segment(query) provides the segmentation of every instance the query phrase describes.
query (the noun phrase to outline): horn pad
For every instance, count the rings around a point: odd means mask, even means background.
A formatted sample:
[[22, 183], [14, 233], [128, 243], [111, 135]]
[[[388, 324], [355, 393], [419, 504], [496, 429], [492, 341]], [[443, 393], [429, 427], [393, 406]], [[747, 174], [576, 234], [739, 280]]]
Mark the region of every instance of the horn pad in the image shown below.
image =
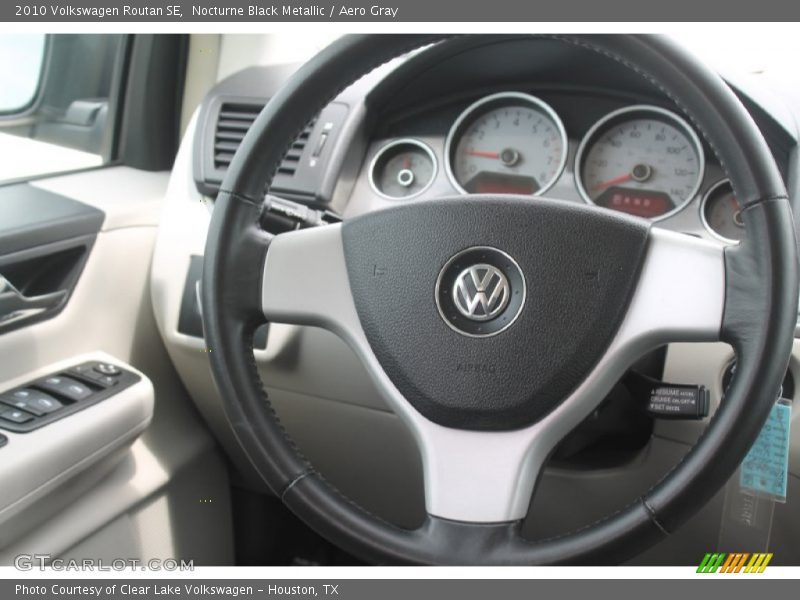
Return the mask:
[[570, 394], [604, 354], [626, 313], [646, 251], [649, 223], [619, 213], [573, 203], [518, 196], [459, 196], [403, 205], [344, 221], [342, 235], [350, 284], [361, 325], [375, 355], [394, 385], [421, 414], [442, 426], [475, 430], [506, 430], [524, 427], [542, 418]]

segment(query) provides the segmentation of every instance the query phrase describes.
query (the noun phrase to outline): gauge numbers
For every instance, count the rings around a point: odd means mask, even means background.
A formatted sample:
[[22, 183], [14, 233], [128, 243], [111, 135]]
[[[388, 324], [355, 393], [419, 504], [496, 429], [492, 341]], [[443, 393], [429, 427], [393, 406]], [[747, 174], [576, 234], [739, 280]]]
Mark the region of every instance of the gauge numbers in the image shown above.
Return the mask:
[[704, 170], [704, 157], [702, 147], [697, 136], [684, 120], [669, 111], [651, 106], [633, 106], [613, 112], [600, 120], [585, 136], [576, 156], [576, 181], [580, 192], [586, 201], [611, 209], [651, 219], [663, 218], [683, 208], [698, 193]]
[[447, 170], [452, 183], [461, 193], [538, 195], [550, 188], [563, 170], [567, 153], [567, 142], [564, 127], [557, 115], [546, 103], [536, 97], [516, 92], [504, 92], [483, 98], [466, 109], [453, 125], [446, 143]]

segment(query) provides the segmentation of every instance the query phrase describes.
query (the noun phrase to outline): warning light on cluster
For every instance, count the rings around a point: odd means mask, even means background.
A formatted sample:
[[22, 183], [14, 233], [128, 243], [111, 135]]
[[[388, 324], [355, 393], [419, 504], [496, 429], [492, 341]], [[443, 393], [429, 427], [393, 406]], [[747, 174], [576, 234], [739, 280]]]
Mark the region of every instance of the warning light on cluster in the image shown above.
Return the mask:
[[663, 215], [672, 210], [674, 206], [668, 195], [662, 192], [615, 187], [611, 187], [594, 201], [597, 205], [640, 217], [653, 218]]

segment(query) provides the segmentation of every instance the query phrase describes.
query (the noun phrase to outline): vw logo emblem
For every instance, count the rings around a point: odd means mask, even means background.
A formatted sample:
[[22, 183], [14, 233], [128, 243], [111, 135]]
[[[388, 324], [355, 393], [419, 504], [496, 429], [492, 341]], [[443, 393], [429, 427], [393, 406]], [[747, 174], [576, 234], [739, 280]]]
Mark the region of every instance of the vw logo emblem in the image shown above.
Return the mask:
[[463, 270], [457, 277], [453, 286], [452, 297], [456, 308], [466, 317], [474, 321], [488, 321], [502, 312], [508, 304], [510, 295], [510, 287], [507, 279], [501, 270], [489, 264], [484, 263], [471, 266]]
[[495, 248], [483, 246], [475, 246], [462, 251], [449, 259], [441, 270], [436, 282], [435, 299], [440, 316], [450, 328], [467, 337], [488, 337], [500, 333], [513, 324], [520, 314], [526, 299], [525, 279], [518, 264], [509, 254]]

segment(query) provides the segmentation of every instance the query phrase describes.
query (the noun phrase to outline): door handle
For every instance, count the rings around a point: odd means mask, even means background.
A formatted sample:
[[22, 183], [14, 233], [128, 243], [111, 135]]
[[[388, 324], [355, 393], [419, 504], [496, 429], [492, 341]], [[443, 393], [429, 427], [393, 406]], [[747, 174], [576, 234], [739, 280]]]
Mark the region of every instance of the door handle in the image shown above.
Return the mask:
[[56, 308], [67, 297], [67, 290], [62, 290], [30, 297], [26, 296], [21, 292], [6, 278], [0, 275], [0, 323], [4, 324], [12, 320], [30, 316], [43, 311]]

